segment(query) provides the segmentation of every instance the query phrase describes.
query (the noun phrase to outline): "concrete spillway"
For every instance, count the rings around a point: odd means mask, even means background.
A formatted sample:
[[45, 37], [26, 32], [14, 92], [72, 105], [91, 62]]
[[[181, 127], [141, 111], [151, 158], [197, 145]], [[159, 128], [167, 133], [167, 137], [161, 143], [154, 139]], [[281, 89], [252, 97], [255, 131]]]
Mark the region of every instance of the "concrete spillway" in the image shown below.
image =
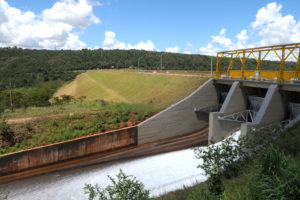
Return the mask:
[[[236, 129], [241, 129], [242, 136], [253, 129], [272, 124], [284, 122], [289, 125], [300, 120], [300, 84], [280, 83], [261, 81], [250, 81], [215, 79], [211, 79], [185, 98], [135, 127], [125, 130], [91, 136], [48, 146], [26, 151], [14, 153], [10, 155], [0, 156], [0, 173], [4, 174], [0, 178], [0, 182], [8, 181], [13, 179], [47, 172], [50, 170], [57, 170], [75, 165], [82, 165], [91, 164], [98, 159], [102, 159], [101, 163], [112, 161], [120, 161], [120, 159], [130, 159], [140, 156], [151, 155], [164, 152], [186, 148], [199, 144], [206, 145], [208, 140], [220, 141], [233, 133]], [[198, 132], [205, 129], [209, 125], [209, 133], [194, 135]], [[36, 159], [37, 155], [47, 155], [40, 159]]]
[[[107, 175], [114, 177], [119, 171], [120, 168], [127, 174], [131, 174], [135, 176], [144, 183], [146, 189], [150, 190], [150, 196], [157, 196], [178, 189], [195, 184], [197, 182], [201, 182], [206, 181], [207, 177], [202, 169], [197, 168], [198, 165], [202, 163], [202, 160], [196, 159], [192, 149], [186, 149], [168, 153], [140, 158], [117, 161], [106, 163], [100, 163], [95, 162], [87, 166], [79, 166], [72, 169], [62, 170], [46, 174], [0, 184], [0, 194], [8, 193], [8, 200], [51, 200], [55, 199], [72, 200], [83, 200], [87, 199], [87, 195], [84, 194], [83, 188], [85, 184], [98, 184], [102, 187], [106, 187], [110, 182]], [[238, 132], [234, 136], [236, 140], [239, 134]], [[208, 147], [199, 147], [204, 149]]]

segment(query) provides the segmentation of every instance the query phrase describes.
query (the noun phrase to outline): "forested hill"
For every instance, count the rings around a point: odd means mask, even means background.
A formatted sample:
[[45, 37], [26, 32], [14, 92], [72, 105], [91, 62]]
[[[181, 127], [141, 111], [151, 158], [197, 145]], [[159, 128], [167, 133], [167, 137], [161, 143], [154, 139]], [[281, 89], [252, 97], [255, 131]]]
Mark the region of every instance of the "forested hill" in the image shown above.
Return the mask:
[[89, 50], [85, 49], [81, 50], [36, 50], [13, 48], [0, 48], [0, 88], [7, 88], [10, 79], [15, 87], [33, 86], [38, 82], [43, 82], [53, 80], [59, 80], [67, 81], [73, 79], [78, 72], [75, 71], [79, 70], [83, 70], [101, 68], [110, 68], [114, 65], [114, 68], [128, 68], [130, 67], [144, 69], [160, 69], [161, 56], [162, 54], [162, 65], [163, 69], [200, 70], [206, 70], [210, 69], [211, 58], [208, 56], [198, 55], [176, 54], [150, 51], [136, 50], [105, 50], [101, 49], [95, 50]]
[[[29, 87], [38, 85], [42, 82], [54, 81], [58, 80], [67, 81], [71, 80], [82, 70], [102, 68], [125, 68], [154, 69], [160, 69], [162, 60], [162, 69], [167, 70], [210, 70], [212, 61], [213, 68], [215, 68], [216, 62], [216, 58], [197, 54], [184, 54], [160, 52], [139, 50], [102, 50], [104, 49], [90, 50], [86, 49], [80, 50], [36, 50], [13, 48], [0, 48], [0, 90], [7, 88], [10, 80], [15, 88], [22, 87]], [[254, 70], [257, 62], [253, 59], [249, 59], [245, 65]], [[279, 62], [264, 61], [261, 66], [275, 66], [279, 67]], [[228, 59], [222, 59], [221, 66], [228, 66]], [[237, 58], [233, 67], [242, 65]], [[286, 63], [286, 69], [295, 64], [293, 63]]]

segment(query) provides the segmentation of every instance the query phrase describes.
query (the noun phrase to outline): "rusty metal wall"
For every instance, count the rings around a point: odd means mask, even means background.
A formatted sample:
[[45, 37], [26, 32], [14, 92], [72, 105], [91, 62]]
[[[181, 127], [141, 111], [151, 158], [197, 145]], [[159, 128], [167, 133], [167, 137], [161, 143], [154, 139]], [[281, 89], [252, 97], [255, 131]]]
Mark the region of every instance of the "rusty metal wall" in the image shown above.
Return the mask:
[[0, 157], [0, 176], [1, 176], [39, 167], [73, 159], [97, 153], [113, 151], [119, 149], [123, 147], [127, 147], [137, 145], [137, 127], [132, 127], [124, 129], [118, 130], [105, 133], [101, 133], [93, 135], [54, 144], [22, 151], [1, 156]]

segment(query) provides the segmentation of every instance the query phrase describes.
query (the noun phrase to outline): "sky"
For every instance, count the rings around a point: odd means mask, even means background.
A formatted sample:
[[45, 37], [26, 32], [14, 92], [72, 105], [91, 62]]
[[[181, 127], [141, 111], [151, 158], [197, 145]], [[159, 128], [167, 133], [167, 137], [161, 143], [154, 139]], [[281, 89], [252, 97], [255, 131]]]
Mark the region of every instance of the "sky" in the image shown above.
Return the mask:
[[218, 51], [279, 44], [300, 42], [300, 0], [280, 0], [276, 1], [260, 0], [250, 0], [246, 1], [236, 0], [132, 0], [9, 0], [0, 0], [0, 46], [15, 46], [24, 48], [45, 49], [95, 49], [99, 48], [108, 49], [140, 49], [154, 51], [164, 51], [177, 53], [214, 55]]

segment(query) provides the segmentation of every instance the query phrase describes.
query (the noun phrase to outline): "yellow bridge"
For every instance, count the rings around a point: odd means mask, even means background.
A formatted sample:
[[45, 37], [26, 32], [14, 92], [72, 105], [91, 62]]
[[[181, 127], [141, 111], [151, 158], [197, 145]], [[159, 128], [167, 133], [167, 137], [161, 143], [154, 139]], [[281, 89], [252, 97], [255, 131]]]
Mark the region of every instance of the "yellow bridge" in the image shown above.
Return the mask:
[[[263, 80], [272, 80], [282, 82], [294, 80], [294, 81], [298, 81], [300, 78], [300, 43], [294, 43], [288, 44], [261, 47], [227, 51], [219, 52], [217, 53], [216, 70], [216, 78], [236, 78], [244, 80], [246, 79]], [[279, 65], [270, 70], [268, 66], [263, 65], [263, 62], [267, 62], [266, 59], [274, 61], [278, 60], [272, 64], [277, 63]], [[256, 59], [256, 65], [255, 70], [247, 65], [250, 59], [248, 58]], [[289, 69], [285, 71], [285, 66], [289, 61]]]

